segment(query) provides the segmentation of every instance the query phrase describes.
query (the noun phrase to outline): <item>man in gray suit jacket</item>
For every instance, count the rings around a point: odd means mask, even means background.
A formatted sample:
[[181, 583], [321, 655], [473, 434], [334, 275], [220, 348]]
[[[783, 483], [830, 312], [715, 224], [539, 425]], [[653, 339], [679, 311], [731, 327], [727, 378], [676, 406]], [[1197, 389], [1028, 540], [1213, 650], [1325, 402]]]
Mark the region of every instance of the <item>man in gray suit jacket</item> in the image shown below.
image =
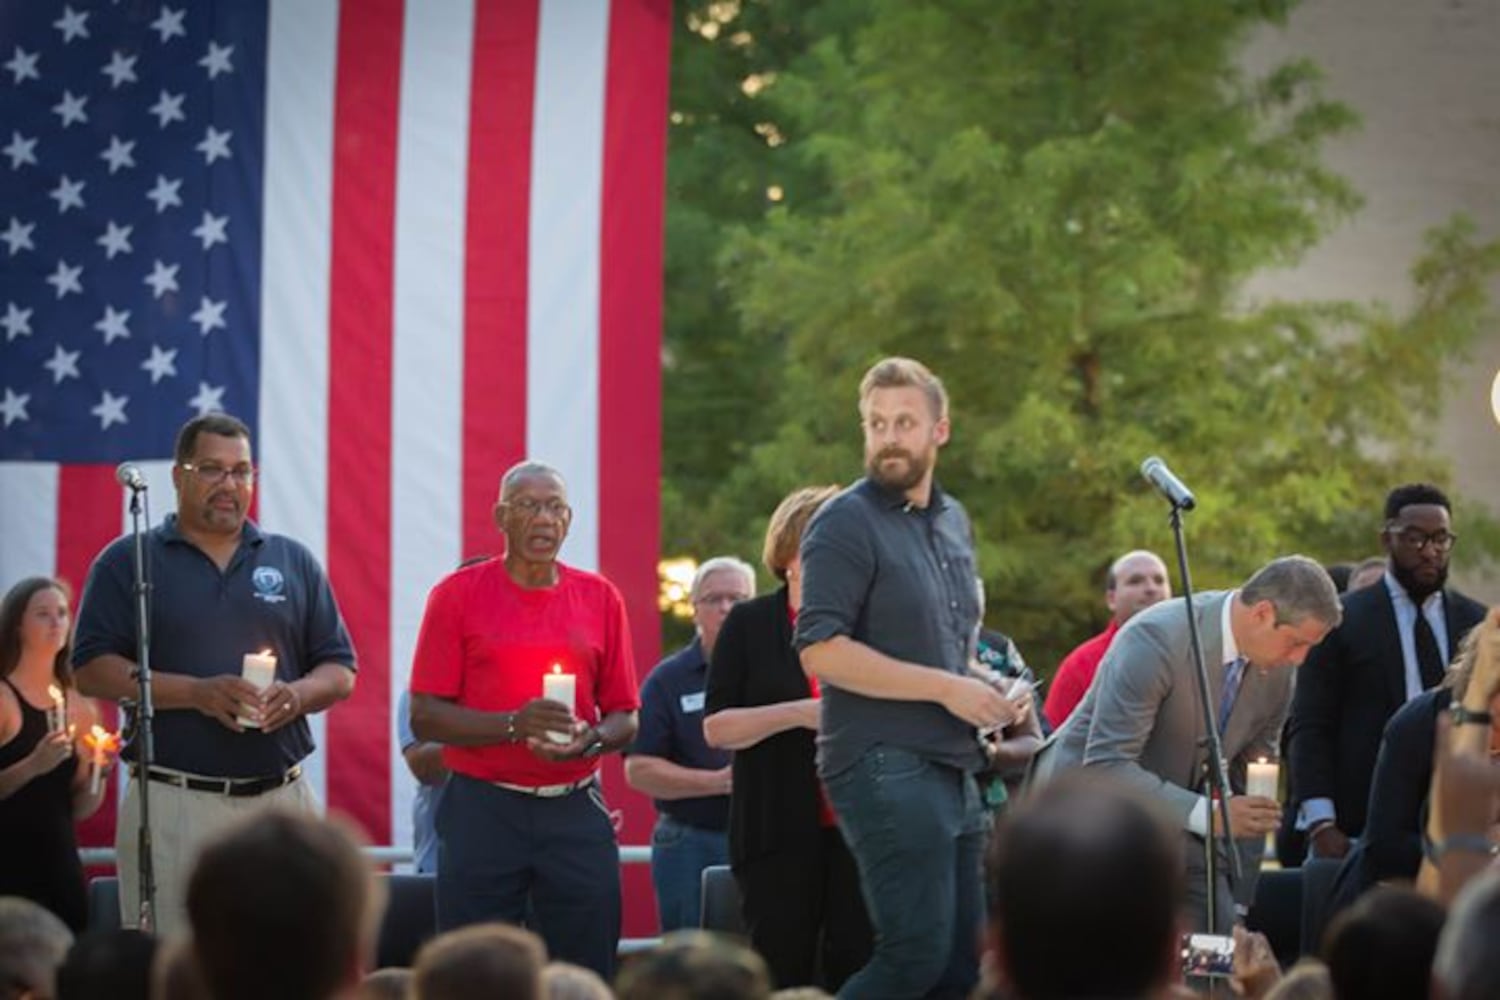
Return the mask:
[[[1211, 824], [1216, 832], [1221, 819], [1202, 792], [1208, 761], [1205, 726], [1182, 597], [1157, 604], [1133, 617], [1114, 639], [1082, 704], [1038, 755], [1033, 780], [1040, 782], [1063, 770], [1081, 766], [1107, 770], [1165, 802], [1190, 841], [1187, 852], [1189, 917], [1196, 931], [1209, 927], [1203, 844]], [[1274, 756], [1292, 693], [1292, 670], [1342, 617], [1338, 597], [1326, 573], [1314, 560], [1290, 555], [1263, 566], [1239, 590], [1195, 594], [1193, 607], [1210, 686], [1209, 697], [1220, 726], [1232, 791], [1228, 811], [1233, 835], [1258, 840], [1278, 825], [1280, 808], [1273, 798], [1244, 795], [1246, 768], [1251, 759]], [[1215, 930], [1226, 933], [1234, 918], [1226, 861], [1218, 866]]]

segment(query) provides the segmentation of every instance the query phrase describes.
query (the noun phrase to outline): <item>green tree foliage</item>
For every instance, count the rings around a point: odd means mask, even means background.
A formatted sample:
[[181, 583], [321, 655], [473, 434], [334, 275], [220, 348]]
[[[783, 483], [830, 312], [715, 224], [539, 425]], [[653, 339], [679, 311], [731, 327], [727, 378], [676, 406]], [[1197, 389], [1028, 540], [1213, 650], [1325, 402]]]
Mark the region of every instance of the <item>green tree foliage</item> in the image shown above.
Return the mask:
[[[788, 140], [779, 157], [818, 185], [819, 198], [782, 204], [743, 220], [717, 259], [718, 289], [732, 297], [742, 328], [734, 353], [758, 357], [753, 417], [711, 448], [736, 450], [698, 499], [728, 547], [751, 551], [767, 513], [786, 489], [811, 481], [849, 481], [861, 467], [854, 398], [862, 369], [885, 353], [918, 356], [944, 377], [953, 400], [953, 435], [938, 475], [968, 506], [976, 525], [993, 626], [1006, 630], [1044, 670], [1102, 622], [1102, 570], [1124, 548], [1171, 548], [1165, 508], [1136, 472], [1146, 454], [1162, 454], [1197, 490], [1200, 508], [1188, 518], [1196, 586], [1230, 585], [1267, 558], [1295, 550], [1332, 561], [1372, 550], [1381, 500], [1393, 483], [1448, 474], [1428, 449], [1452, 361], [1461, 358], [1486, 317], [1485, 283], [1500, 265], [1500, 243], [1482, 243], [1462, 219], [1435, 230], [1412, 274], [1411, 304], [1250, 302], [1244, 284], [1257, 270], [1294, 263], [1328, 228], [1360, 207], [1357, 193], [1319, 161], [1324, 143], [1357, 125], [1352, 111], [1323, 97], [1315, 66], [1295, 61], [1253, 80], [1235, 62], [1251, 31], [1284, 18], [1289, 2], [1210, 0], [1140, 3], [1127, 0], [876, 0], [848, 37], [814, 45], [772, 87]], [[1466, 555], [1500, 551], [1493, 526], [1465, 508]], [[707, 387], [738, 375], [704, 371]]]

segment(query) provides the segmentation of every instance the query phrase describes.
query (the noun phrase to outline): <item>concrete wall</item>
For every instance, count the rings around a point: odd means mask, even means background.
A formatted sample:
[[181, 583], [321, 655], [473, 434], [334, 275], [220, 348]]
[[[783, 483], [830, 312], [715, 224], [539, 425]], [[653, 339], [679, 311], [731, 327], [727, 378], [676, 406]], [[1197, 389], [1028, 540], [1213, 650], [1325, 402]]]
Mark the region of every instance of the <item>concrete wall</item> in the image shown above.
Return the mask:
[[[1353, 107], [1363, 118], [1363, 129], [1328, 148], [1327, 164], [1352, 180], [1366, 198], [1365, 208], [1291, 270], [1265, 275], [1250, 288], [1252, 297], [1382, 299], [1403, 307], [1410, 267], [1420, 250], [1423, 231], [1460, 211], [1477, 221], [1483, 239], [1500, 237], [1500, 0], [1305, 0], [1284, 29], [1266, 33], [1249, 48], [1244, 65], [1254, 73], [1292, 55], [1310, 57], [1325, 70], [1327, 94]], [[1462, 536], [1464, 505], [1480, 502], [1500, 516], [1500, 429], [1490, 407], [1491, 384], [1500, 370], [1500, 321], [1496, 319], [1482, 337], [1470, 363], [1455, 368], [1436, 441], [1456, 469], [1450, 488], [1464, 498], [1455, 511], [1455, 530]], [[1500, 600], [1500, 567], [1465, 566], [1461, 538], [1455, 559], [1457, 585], [1489, 604]], [[1373, 511], [1392, 484], [1371, 484]], [[1500, 281], [1491, 282], [1491, 301], [1500, 315]]]

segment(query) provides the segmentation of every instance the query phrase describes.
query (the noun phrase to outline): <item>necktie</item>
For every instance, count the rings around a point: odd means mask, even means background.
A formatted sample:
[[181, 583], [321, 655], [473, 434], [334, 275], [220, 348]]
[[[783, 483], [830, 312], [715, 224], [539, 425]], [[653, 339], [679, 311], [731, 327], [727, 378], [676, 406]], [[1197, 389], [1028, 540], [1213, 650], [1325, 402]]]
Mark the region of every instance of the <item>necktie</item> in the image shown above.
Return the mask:
[[1219, 730], [1222, 733], [1226, 727], [1234, 705], [1243, 677], [1245, 662], [1244, 657], [1238, 657], [1230, 662], [1226, 670], [1218, 717]]
[[1415, 651], [1423, 689], [1429, 689], [1435, 687], [1441, 682], [1444, 672], [1442, 660], [1434, 631], [1419, 607], [1413, 628]]

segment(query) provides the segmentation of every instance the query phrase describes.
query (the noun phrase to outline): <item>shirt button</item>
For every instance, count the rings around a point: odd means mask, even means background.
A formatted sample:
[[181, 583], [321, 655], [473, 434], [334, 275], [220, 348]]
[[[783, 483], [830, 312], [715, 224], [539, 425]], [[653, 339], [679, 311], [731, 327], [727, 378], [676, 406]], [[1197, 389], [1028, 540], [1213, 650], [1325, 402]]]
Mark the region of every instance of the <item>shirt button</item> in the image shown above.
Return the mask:
[[948, 568], [948, 562], [943, 560], [940, 564], [940, 567], [945, 570]]
[[950, 601], [950, 608], [956, 609], [958, 606], [956, 601]]

